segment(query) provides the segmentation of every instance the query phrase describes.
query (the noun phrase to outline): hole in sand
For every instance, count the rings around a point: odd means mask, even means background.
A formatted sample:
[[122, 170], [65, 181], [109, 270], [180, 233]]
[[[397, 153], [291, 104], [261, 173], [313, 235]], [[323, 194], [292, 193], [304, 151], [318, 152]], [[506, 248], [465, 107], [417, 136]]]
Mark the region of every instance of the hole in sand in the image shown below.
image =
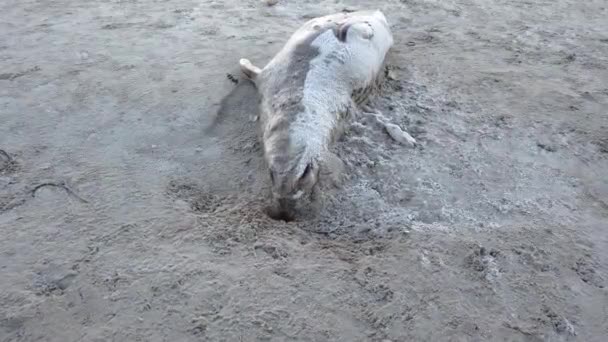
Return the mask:
[[266, 213], [270, 218], [274, 220], [287, 222], [291, 222], [295, 220], [295, 216], [293, 212], [273, 207], [267, 207], [266, 209]]

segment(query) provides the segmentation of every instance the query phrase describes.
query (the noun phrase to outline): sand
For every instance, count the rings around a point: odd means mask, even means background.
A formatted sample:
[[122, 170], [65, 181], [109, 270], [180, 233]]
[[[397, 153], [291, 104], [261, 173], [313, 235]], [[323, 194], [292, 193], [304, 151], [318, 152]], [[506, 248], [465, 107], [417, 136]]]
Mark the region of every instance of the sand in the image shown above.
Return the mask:
[[[38, 1], [5, 0], [0, 3], [0, 150], [0, 197], [0, 341], [604, 341], [608, 333], [608, 7], [605, 1], [556, 0], [552, 1], [461, 0], [323, 1], [282, 0], [272, 7], [258, 0], [194, 1], [190, 0]], [[418, 144], [413, 147], [396, 142], [371, 115], [358, 115], [334, 150], [345, 163], [345, 178], [339, 187], [326, 187], [317, 207], [303, 212], [295, 222], [272, 221], [263, 213], [269, 184], [256, 137], [256, 91], [238, 72], [238, 58], [246, 57], [259, 66], [268, 61], [298, 26], [311, 17], [338, 11], [381, 8], [391, 23], [396, 42], [388, 61], [388, 81], [369, 107], [390, 122], [409, 132]]]

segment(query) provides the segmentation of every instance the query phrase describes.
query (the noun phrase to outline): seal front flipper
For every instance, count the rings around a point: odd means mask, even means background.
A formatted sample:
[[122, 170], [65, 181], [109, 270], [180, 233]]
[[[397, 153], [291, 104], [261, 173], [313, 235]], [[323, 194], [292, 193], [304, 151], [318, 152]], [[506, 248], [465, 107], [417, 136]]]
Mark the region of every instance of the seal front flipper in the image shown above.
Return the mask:
[[257, 76], [261, 73], [261, 69], [255, 66], [247, 59], [240, 59], [239, 63], [240, 65], [241, 70], [245, 75], [247, 77], [255, 83]]
[[320, 176], [323, 183], [334, 188], [339, 188], [342, 186], [345, 176], [345, 166], [343, 161], [335, 154], [326, 150], [322, 160], [321, 172]]

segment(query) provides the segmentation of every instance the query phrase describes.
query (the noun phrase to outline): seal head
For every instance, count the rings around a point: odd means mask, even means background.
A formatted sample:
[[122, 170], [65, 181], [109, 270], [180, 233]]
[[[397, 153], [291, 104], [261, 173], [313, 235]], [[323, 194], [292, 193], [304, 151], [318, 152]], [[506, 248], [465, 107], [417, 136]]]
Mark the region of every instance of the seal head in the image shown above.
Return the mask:
[[273, 218], [291, 221], [294, 217], [297, 204], [303, 199], [312, 195], [319, 178], [319, 156], [307, 143], [294, 139], [293, 135], [281, 134], [286, 132], [278, 132], [267, 137], [265, 147], [265, 158], [268, 166], [271, 185], [272, 203], [267, 213]]

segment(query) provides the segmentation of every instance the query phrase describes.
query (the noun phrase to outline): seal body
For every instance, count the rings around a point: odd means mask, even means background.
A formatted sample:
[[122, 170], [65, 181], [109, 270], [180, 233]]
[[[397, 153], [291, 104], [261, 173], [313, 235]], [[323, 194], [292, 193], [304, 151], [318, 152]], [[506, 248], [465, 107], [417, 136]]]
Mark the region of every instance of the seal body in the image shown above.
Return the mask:
[[261, 70], [246, 59], [240, 60], [241, 70], [255, 83], [261, 97], [260, 108], [260, 125], [265, 159], [268, 166], [271, 181], [274, 212], [271, 216], [286, 218], [292, 217], [295, 204], [304, 196], [313, 193], [320, 176], [341, 164], [329, 149], [342, 130], [342, 126], [356, 105], [364, 101], [375, 86], [383, 71], [384, 60], [394, 41], [385, 17], [380, 11], [360, 11], [349, 13], [340, 13], [312, 19], [295, 32], [274, 58]]

